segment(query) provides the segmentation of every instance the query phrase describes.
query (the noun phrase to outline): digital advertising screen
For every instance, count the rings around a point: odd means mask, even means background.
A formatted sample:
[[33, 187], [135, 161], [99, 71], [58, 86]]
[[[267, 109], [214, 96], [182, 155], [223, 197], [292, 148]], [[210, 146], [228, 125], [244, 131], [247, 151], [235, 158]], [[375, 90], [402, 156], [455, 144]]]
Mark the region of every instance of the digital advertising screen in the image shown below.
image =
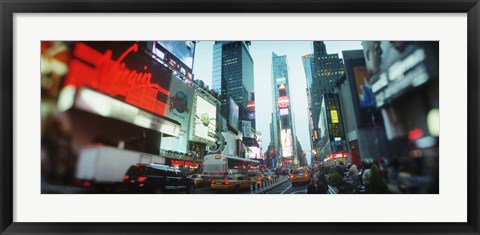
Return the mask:
[[293, 147], [289, 146], [291, 147], [282, 147], [282, 157], [287, 158], [289, 158], [293, 156]]
[[281, 144], [282, 148], [282, 156], [284, 157], [288, 157], [292, 156], [292, 150], [291, 150], [293, 145], [291, 129], [282, 129], [280, 133]]
[[289, 114], [288, 108], [282, 108], [284, 109], [279, 109], [279, 113], [281, 116], [285, 116]]
[[261, 152], [259, 147], [251, 146], [249, 147], [248, 148], [248, 157], [251, 159], [258, 159], [262, 158]]
[[157, 41], [158, 44], [164, 48], [184, 64], [190, 69], [192, 69], [193, 63], [193, 59], [195, 47], [195, 45], [194, 41]]
[[147, 41], [142, 43], [149, 51], [155, 55], [154, 58], [159, 62], [165, 65], [179, 74], [183, 74], [187, 79], [191, 80], [193, 79], [192, 70], [193, 63], [193, 59], [195, 44], [193, 41]]

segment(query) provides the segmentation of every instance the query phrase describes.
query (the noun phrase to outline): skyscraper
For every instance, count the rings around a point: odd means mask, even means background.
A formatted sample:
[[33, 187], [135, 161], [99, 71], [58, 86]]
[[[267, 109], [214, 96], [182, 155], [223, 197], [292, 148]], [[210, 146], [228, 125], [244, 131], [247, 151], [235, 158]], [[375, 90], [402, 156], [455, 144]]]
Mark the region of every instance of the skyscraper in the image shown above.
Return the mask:
[[229, 99], [232, 98], [239, 107], [239, 120], [252, 120], [252, 128], [255, 128], [255, 116], [247, 107], [248, 104], [252, 105], [252, 102], [249, 103], [253, 97], [251, 94], [254, 90], [253, 60], [250, 54], [249, 47], [251, 43], [250, 41], [216, 41], [213, 47], [213, 68], [212, 72], [213, 78], [213, 89], [220, 94], [221, 104], [221, 113], [225, 118], [229, 119]]
[[312, 81], [310, 91], [311, 104], [313, 122], [315, 127], [317, 127], [319, 119], [321, 103], [322, 103], [322, 94], [332, 94], [335, 92], [335, 88], [339, 80], [343, 77], [344, 73], [344, 68], [342, 60], [339, 58], [338, 53], [330, 54], [327, 53], [326, 46], [323, 41], [313, 41], [314, 54], [312, 68]]
[[283, 165], [289, 165], [298, 163], [296, 148], [296, 144], [295, 130], [293, 120], [293, 116], [291, 110], [289, 78], [287, 59], [286, 55], [279, 56], [272, 51], [272, 72], [273, 108], [273, 123], [274, 137], [277, 139], [274, 142], [278, 160]]
[[313, 77], [313, 72], [314, 54], [307, 54], [309, 55], [302, 56], [302, 61], [303, 63], [306, 80], [307, 88], [306, 87], [307, 99], [307, 112], [309, 124], [310, 144], [311, 145], [312, 155], [316, 154], [316, 152], [314, 152], [315, 148], [314, 143], [316, 137], [314, 136], [315, 130], [314, 124], [313, 122], [311, 102], [310, 91], [312, 87]]
[[306, 77], [307, 83], [307, 88], [310, 89], [312, 85], [313, 77], [313, 67], [314, 57], [315, 59], [314, 54], [307, 54], [309, 55], [302, 56], [302, 60]]

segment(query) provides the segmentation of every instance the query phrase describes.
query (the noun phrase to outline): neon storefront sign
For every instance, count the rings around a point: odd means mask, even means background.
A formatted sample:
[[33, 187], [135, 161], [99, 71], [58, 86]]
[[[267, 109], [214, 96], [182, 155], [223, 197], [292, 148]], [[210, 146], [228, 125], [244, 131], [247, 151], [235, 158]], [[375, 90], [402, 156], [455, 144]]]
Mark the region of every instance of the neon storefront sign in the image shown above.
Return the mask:
[[[154, 64], [152, 58], [145, 53], [139, 51], [139, 47], [138, 43], [130, 43], [120, 42], [118, 44], [108, 44], [104, 42], [80, 42], [75, 44], [73, 53], [74, 59], [72, 59], [69, 65], [69, 72], [67, 76], [65, 85], [86, 86], [110, 96], [122, 100], [127, 103], [154, 113], [164, 116], [166, 111], [166, 100], [169, 94], [169, 88], [171, 76], [171, 71], [159, 63]], [[102, 48], [102, 51], [93, 48]]]

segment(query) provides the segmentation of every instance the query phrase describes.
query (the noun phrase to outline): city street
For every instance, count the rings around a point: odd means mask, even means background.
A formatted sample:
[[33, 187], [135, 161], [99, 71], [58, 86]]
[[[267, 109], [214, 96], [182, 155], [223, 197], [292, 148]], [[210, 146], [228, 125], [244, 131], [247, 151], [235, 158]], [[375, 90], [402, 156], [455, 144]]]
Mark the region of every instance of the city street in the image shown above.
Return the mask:
[[318, 186], [329, 184], [331, 193], [439, 193], [439, 168], [438, 41], [267, 41], [42, 41], [42, 157], [42, 194], [114, 193], [137, 192], [141, 193], [254, 194], [306, 194], [307, 183], [312, 183], [311, 191], [325, 193], [325, 187]]
[[[306, 194], [307, 190], [308, 184], [297, 185], [293, 186], [290, 181], [285, 178], [279, 184], [266, 190], [261, 193], [255, 193], [255, 190], [252, 191], [248, 190], [243, 190], [239, 192], [217, 191], [209, 187], [200, 187], [195, 189], [195, 194]], [[44, 182], [42, 190], [42, 194], [95, 194], [102, 193], [106, 194], [113, 193], [120, 193], [118, 192], [109, 192], [101, 191], [95, 188], [91, 187], [86, 188], [84, 187], [68, 185], [48, 184]], [[172, 192], [179, 194], [185, 194], [185, 192]], [[328, 194], [334, 193], [331, 189]], [[127, 192], [119, 192], [124, 194]]]

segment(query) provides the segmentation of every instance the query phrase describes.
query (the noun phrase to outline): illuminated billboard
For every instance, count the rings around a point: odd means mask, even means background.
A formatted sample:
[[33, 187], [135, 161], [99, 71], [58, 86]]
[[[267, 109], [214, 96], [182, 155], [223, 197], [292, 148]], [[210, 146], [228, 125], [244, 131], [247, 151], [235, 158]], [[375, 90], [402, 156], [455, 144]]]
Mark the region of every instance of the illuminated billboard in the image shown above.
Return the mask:
[[180, 136], [180, 124], [175, 121], [170, 121], [151, 113], [138, 108], [134, 106], [121, 101], [104, 94], [85, 87], [78, 88], [78, 89], [70, 85], [62, 89], [59, 95], [59, 100], [57, 105], [58, 111], [62, 112], [73, 108], [105, 117], [120, 120], [138, 126], [150, 129], [159, 132], [174, 136]]
[[255, 110], [255, 101], [248, 101], [247, 104], [247, 110], [251, 112], [254, 112]]
[[239, 124], [239, 107], [232, 98], [230, 98], [229, 103], [229, 122], [230, 126], [236, 130], [238, 130]]
[[168, 98], [167, 107], [166, 117], [170, 118], [177, 121], [181, 124], [180, 132], [179, 136], [175, 137], [163, 137], [161, 143], [161, 149], [170, 150], [185, 153], [187, 152], [188, 140], [188, 136], [190, 125], [190, 119], [193, 101], [194, 89], [190, 86], [186, 84], [181, 80], [174, 77], [171, 82], [170, 90], [170, 94]]
[[278, 108], [282, 109], [284, 108], [288, 108], [289, 106], [289, 100], [288, 96], [282, 96], [277, 98], [277, 102]]
[[[292, 136], [291, 129], [282, 129], [280, 132], [280, 140], [281, 140], [280, 144], [282, 148], [282, 157], [291, 157], [292, 155], [292, 151], [288, 149], [291, 149], [293, 145], [293, 140]], [[285, 152], [284, 150], [285, 148]]]
[[337, 110], [330, 110], [331, 118], [331, 123], [334, 123], [335, 124], [339, 122], [339, 120]]
[[159, 62], [163, 64], [173, 70], [184, 75], [188, 79], [193, 80], [192, 70], [193, 60], [193, 56], [195, 45], [194, 41], [148, 41], [143, 43], [148, 50], [156, 56], [154, 58]]
[[287, 158], [293, 157], [293, 147], [289, 146], [291, 147], [282, 147], [282, 157]]
[[73, 56], [69, 64], [69, 70], [65, 81], [64, 86], [72, 85], [76, 87], [85, 86], [120, 100], [137, 107], [162, 116], [166, 116], [167, 102], [172, 75], [172, 71], [152, 58], [149, 54], [145, 53], [141, 46], [136, 42], [130, 42], [116, 41], [112, 42], [104, 41], [89, 41], [87, 42], [78, 42], [74, 43]]
[[279, 114], [282, 116], [288, 115], [289, 113], [288, 108], [283, 108], [285, 109], [279, 109]]
[[262, 157], [261, 151], [259, 147], [253, 146], [251, 146], [247, 148], [248, 152], [248, 158], [253, 159], [261, 159]]
[[194, 98], [194, 111], [192, 117], [193, 124], [192, 138], [190, 138], [194, 141], [210, 144], [214, 143], [215, 139], [216, 123], [216, 106], [205, 99], [201, 96], [197, 94]]
[[194, 41], [157, 41], [158, 44], [164, 48], [183, 63], [191, 69], [193, 65], [193, 57], [195, 48], [195, 44]]
[[374, 95], [372, 91], [371, 84], [368, 83], [367, 80], [369, 76], [368, 74], [367, 67], [365, 66], [354, 66], [353, 69], [353, 75], [355, 80], [356, 86], [357, 91], [360, 104], [360, 108], [370, 108], [375, 107], [375, 99]]

